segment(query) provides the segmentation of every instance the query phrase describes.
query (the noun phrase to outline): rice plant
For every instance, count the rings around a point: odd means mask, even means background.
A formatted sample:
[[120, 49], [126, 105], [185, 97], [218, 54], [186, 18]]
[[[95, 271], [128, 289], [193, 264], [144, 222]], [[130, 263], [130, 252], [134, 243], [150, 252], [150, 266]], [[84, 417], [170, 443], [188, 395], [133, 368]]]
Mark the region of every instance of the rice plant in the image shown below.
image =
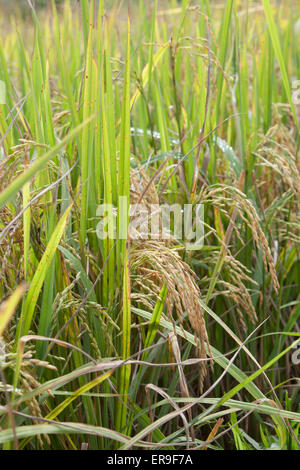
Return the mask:
[[300, 165], [299, 161], [300, 97], [300, 7], [297, 1], [202, 0], [122, 1], [97, 0], [34, 2], [17, 2], [13, 11], [1, 1], [0, 84], [0, 449], [4, 450], [183, 450], [300, 450], [299, 366], [300, 362]]

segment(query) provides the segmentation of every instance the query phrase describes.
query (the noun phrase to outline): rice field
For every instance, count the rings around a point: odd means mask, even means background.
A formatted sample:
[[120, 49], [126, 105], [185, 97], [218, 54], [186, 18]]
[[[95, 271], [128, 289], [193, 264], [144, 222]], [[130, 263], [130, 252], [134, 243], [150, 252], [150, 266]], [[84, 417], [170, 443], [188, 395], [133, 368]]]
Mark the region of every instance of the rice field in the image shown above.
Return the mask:
[[299, 160], [300, 100], [300, 6], [298, 1], [199, 0], [97, 1], [28, 2], [1, 2], [0, 87], [0, 450], [300, 450], [300, 164]]

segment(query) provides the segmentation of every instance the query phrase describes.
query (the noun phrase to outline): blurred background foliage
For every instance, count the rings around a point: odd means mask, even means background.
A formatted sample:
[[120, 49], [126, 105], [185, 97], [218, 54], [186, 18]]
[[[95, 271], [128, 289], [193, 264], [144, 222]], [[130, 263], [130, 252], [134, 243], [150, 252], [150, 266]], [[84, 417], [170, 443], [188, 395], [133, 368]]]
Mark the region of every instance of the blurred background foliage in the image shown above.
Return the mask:
[[[17, 9], [25, 13], [29, 10], [28, 0], [0, 0], [0, 4], [1, 8], [2, 9], [10, 11]], [[36, 7], [44, 7], [48, 5], [50, 6], [51, 4], [51, 0], [31, 0], [31, 3]], [[56, 4], [63, 3], [63, 0], [55, 0]], [[74, 0], [74, 3], [77, 3], [77, 0]]]

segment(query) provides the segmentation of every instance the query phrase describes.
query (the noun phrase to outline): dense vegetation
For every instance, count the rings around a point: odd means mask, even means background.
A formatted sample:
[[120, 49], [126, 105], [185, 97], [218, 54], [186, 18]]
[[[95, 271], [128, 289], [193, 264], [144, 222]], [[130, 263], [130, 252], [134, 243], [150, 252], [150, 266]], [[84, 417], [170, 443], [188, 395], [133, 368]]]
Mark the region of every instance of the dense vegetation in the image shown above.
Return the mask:
[[[300, 449], [299, 357], [300, 213], [299, 112], [300, 48], [299, 2], [287, 2], [228, 0], [222, 2], [177, 0], [135, 2], [128, 14], [123, 2], [84, 1], [53, 3], [36, 12], [29, 1], [25, 18], [20, 12], [1, 17], [0, 70], [2, 101], [0, 109], [0, 443], [3, 449], [81, 449], [86, 442], [89, 449]], [[187, 238], [116, 239], [111, 231], [103, 241], [98, 232], [99, 204], [114, 204], [117, 226], [131, 223], [118, 196], [150, 208], [151, 204], [204, 204], [205, 237], [202, 249], [187, 250]]]

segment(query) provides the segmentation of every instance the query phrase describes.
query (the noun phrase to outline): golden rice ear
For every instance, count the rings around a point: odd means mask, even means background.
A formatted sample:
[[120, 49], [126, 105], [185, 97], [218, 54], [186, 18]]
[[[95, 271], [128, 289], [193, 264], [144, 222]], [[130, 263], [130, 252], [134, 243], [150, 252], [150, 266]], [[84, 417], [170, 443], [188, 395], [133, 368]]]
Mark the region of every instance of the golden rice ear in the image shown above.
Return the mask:
[[[268, 242], [260, 224], [260, 218], [251, 200], [240, 190], [230, 186], [224, 185], [219, 185], [202, 190], [200, 202], [204, 204], [212, 204], [221, 208], [224, 213], [224, 207], [229, 206], [228, 212], [233, 206], [239, 215], [239, 216], [251, 231], [257, 249], [261, 248], [265, 271], [270, 274], [273, 286], [276, 293], [279, 291], [279, 284], [273, 258], [271, 252]], [[238, 235], [237, 230], [236, 233]]]
[[139, 203], [146, 204], [148, 207], [152, 204], [159, 204], [159, 199], [158, 194], [156, 190], [154, 182], [150, 179], [142, 166], [138, 161], [137, 163], [137, 169], [131, 169], [130, 180], [131, 178], [131, 190], [130, 195], [131, 203]]
[[[210, 350], [203, 310], [199, 301], [201, 294], [196, 282], [195, 276], [188, 264], [183, 261], [175, 249], [165, 245], [163, 241], [145, 240], [141, 241], [135, 240], [131, 247], [131, 254], [130, 265], [132, 281], [133, 300], [144, 302], [144, 296], [143, 289], [146, 285], [148, 296], [153, 287], [152, 296], [153, 299], [157, 298], [157, 293], [164, 283], [166, 285], [168, 292], [166, 300], [167, 314], [175, 326], [175, 319], [177, 318], [180, 325], [183, 328], [185, 314], [187, 315], [189, 322], [194, 333], [197, 345], [197, 354], [200, 358], [207, 359], [207, 352], [210, 356]], [[207, 374], [206, 361], [200, 362], [200, 388], [203, 389], [204, 378]], [[140, 298], [135, 288], [142, 289]], [[137, 282], [139, 275], [144, 282]]]
[[[257, 165], [262, 173], [260, 180], [259, 191], [263, 206], [272, 214], [272, 221], [277, 227], [277, 241], [279, 245], [283, 242], [292, 242], [299, 243], [300, 239], [300, 172], [300, 158], [297, 159], [297, 148], [296, 139], [294, 133], [294, 127], [289, 124], [292, 119], [288, 106], [283, 104], [275, 104], [274, 111], [273, 125], [262, 139], [256, 153], [258, 158]], [[283, 123], [281, 110], [284, 110], [287, 116], [287, 122]], [[287, 228], [286, 213], [287, 203], [289, 212], [288, 231]], [[279, 207], [277, 207], [279, 201]]]
[[290, 135], [287, 128], [280, 122], [272, 127], [266, 135], [262, 143], [257, 151], [257, 155], [260, 159], [258, 164], [269, 171], [272, 181], [269, 181], [268, 188], [271, 182], [271, 188], [282, 187], [278, 183], [284, 182], [285, 190], [290, 190], [296, 197], [299, 204], [300, 200], [300, 164], [296, 157], [296, 151], [295, 143], [291, 143]]

